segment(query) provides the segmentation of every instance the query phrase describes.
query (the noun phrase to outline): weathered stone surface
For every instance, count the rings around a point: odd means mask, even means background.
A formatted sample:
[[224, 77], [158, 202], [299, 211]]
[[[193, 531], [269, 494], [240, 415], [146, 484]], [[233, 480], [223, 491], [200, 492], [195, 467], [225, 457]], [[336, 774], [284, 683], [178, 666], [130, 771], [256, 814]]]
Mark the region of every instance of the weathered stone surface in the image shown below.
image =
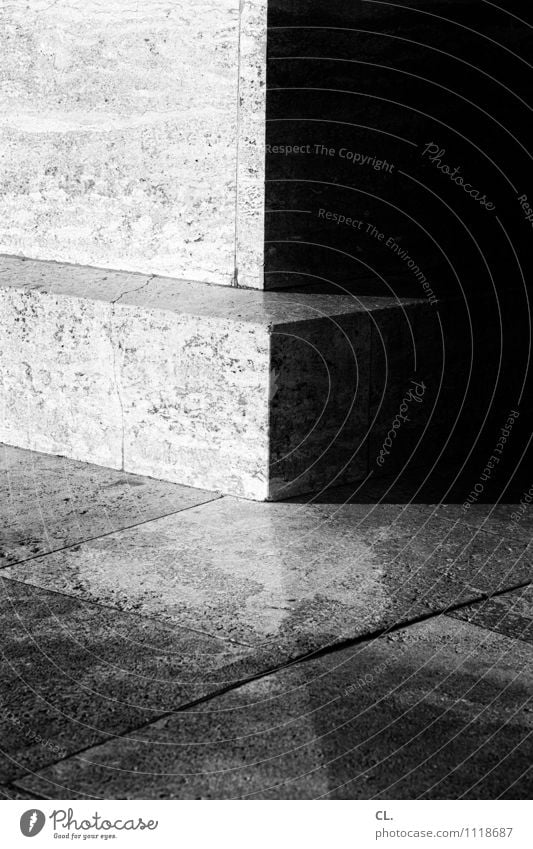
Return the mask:
[[16, 788], [10, 785], [0, 785], [0, 798], [7, 800], [18, 800], [34, 798], [31, 794], [22, 790]]
[[32, 0], [25, 4], [11, 4], [3, 9], [0, 46], [3, 55], [0, 136], [3, 152], [0, 250], [40, 258], [163, 274], [232, 286], [242, 253], [243, 284], [263, 289], [264, 121], [266, 10], [265, 0], [221, 0], [215, 4], [207, 0], [153, 0], [141, 8], [121, 0], [58, 0]]
[[477, 604], [460, 609], [451, 614], [455, 618], [475, 624], [517, 640], [521, 640], [533, 644], [533, 585], [491, 598]]
[[77, 548], [5, 569], [5, 576], [128, 611], [137, 611], [251, 645], [269, 654], [272, 664], [350, 638], [374, 632], [499, 592], [529, 579], [531, 572], [531, 550], [519, 541], [503, 541], [494, 535], [432, 517], [432, 507], [403, 508], [385, 505], [301, 505], [294, 503], [264, 504], [225, 498], [90, 542]]
[[[526, 736], [529, 732], [531, 592], [519, 591], [469, 605], [446, 616], [298, 664], [244, 687], [238, 682], [280, 666], [349, 635], [356, 637], [499, 590], [531, 575], [529, 552], [524, 544], [493, 533], [490, 516], [481, 531], [461, 524], [434, 505], [349, 504], [338, 489], [324, 504], [261, 504], [226, 498], [4, 571], [0, 584], [1, 675], [2, 680], [0, 796], [6, 797], [209, 798], [385, 798], [528, 797]], [[6, 449], [22, 527], [32, 532], [31, 490], [49, 493], [49, 510], [43, 502], [43, 528], [54, 538], [53, 514], [68, 470], [83, 526], [83, 512], [98, 479], [102, 484], [100, 525], [96, 505], [88, 521], [97, 531], [104, 519], [119, 520], [130, 512], [103, 485], [123, 476], [42, 455], [35, 457], [28, 482], [29, 453]], [[170, 486], [146, 481], [150, 489], [138, 503], [157, 510]], [[209, 701], [186, 708], [189, 702], [206, 695]]]
[[[6, 407], [0, 438], [9, 443], [137, 473], [163, 477], [181, 483], [228, 491], [257, 498], [267, 498], [269, 345], [267, 326], [225, 318], [215, 310], [203, 315], [150, 308], [149, 296], [143, 307], [119, 302], [120, 294], [112, 301], [65, 296], [68, 266], [47, 265], [48, 283], [42, 277], [19, 288], [7, 285], [1, 292], [6, 331], [0, 343], [0, 358], [2, 362], [2, 402]], [[122, 295], [136, 287], [124, 274]], [[102, 297], [102, 286], [97, 284], [97, 296]], [[60, 295], [54, 294], [58, 277]]]
[[0, 674], [2, 680], [0, 781], [6, 782], [85, 747], [114, 737], [232, 682], [231, 672], [222, 668], [237, 659], [244, 650], [229, 643], [136, 615], [126, 615], [2, 578], [0, 582], [0, 608], [2, 659]]
[[2, 423], [0, 439], [11, 444], [168, 480], [259, 500], [278, 499], [364, 477], [368, 463], [369, 395], [373, 379], [371, 361], [371, 322], [383, 313], [414, 310], [417, 301], [379, 297], [357, 298], [329, 294], [265, 293], [89, 268], [86, 278], [78, 267], [6, 257], [0, 260], [0, 307], [5, 331], [0, 341]]
[[528, 645], [443, 617], [383, 639], [372, 641], [262, 679], [196, 708], [173, 715], [125, 738], [111, 741], [19, 781], [16, 785], [49, 798], [179, 798], [343, 799], [486, 798], [529, 798], [527, 737], [531, 732], [531, 712], [526, 712], [531, 682], [533, 654]]
[[125, 306], [117, 309], [114, 318], [115, 343], [117, 347], [116, 365], [124, 428], [124, 470], [195, 486], [202, 486], [262, 500], [268, 496], [268, 409], [269, 337], [265, 328], [224, 320], [134, 309]]
[[216, 494], [119, 472], [63, 458], [30, 452], [4, 445], [0, 447], [0, 567], [9, 565], [159, 517], [173, 513], [216, 498]]
[[[325, 318], [362, 314], [389, 308], [397, 303], [395, 298], [371, 295], [363, 298], [355, 298], [349, 294], [313, 293], [311, 297], [295, 292], [262, 292], [202, 285], [190, 280], [181, 280], [51, 262], [45, 262], [0, 255], [0, 289], [43, 294], [92, 300], [207, 318], [234, 321], [263, 326], [282, 325]], [[418, 303], [410, 299], [401, 302], [404, 307]]]
[[239, 56], [238, 130], [236, 229], [236, 281], [239, 286], [246, 286], [265, 289], [264, 266], [265, 214], [265, 179], [267, 36], [267, 0], [244, 0], [241, 5]]
[[[533, 547], [523, 542], [501, 538], [488, 532], [471, 528], [458, 522], [454, 523], [443, 522], [438, 516], [419, 525], [413, 533], [403, 538], [393, 533], [376, 543], [373, 553], [388, 564], [386, 583], [394, 590], [397, 603], [401, 605], [407, 618], [415, 617], [418, 611], [431, 612], [444, 611], [485, 595], [501, 592], [530, 580]], [[405, 523], [409, 523], [410, 510], [406, 508], [403, 514]]]
[[117, 391], [109, 306], [102, 301], [64, 298], [51, 294], [43, 295], [36, 290], [30, 295], [10, 287], [2, 290], [0, 308], [3, 330], [0, 340], [1, 421], [0, 440], [26, 449], [58, 454], [116, 469], [122, 468], [122, 448], [123, 432], [120, 399]]
[[371, 362], [371, 318], [358, 312], [350, 316], [322, 316], [317, 308], [317, 319], [310, 321], [284, 325], [273, 332], [271, 347], [270, 468], [270, 498], [281, 499], [289, 497], [294, 493], [309, 492], [343, 480], [360, 480], [366, 475], [368, 462], [368, 420]]
[[439, 514], [451, 518], [458, 519], [473, 528], [490, 529], [490, 531], [503, 537], [513, 538], [529, 542], [533, 539], [533, 511], [529, 505], [522, 505], [518, 502], [506, 504], [489, 504], [491, 503], [469, 505], [469, 509], [464, 509], [464, 504], [445, 504], [439, 505]]

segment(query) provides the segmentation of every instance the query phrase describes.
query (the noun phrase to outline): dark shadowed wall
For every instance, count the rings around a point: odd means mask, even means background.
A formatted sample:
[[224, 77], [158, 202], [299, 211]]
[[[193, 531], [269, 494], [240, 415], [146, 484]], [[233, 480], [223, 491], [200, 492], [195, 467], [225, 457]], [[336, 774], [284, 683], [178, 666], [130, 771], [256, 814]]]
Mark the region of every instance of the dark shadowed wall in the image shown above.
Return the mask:
[[[530, 118], [528, 79], [531, 30], [515, 16], [528, 15], [528, 3], [511, 0], [502, 9], [482, 0], [407, 0], [397, 3], [355, 0], [270, 0], [267, 178], [267, 273], [270, 286], [304, 284], [306, 274], [319, 275], [344, 284], [375, 285], [380, 275], [402, 277], [401, 288], [417, 295], [459, 293], [462, 287], [484, 294], [494, 286], [521, 286], [517, 257], [524, 267], [528, 264], [531, 227], [519, 198], [525, 194], [533, 207], [527, 134]], [[341, 215], [352, 222], [339, 223]]]
[[[443, 383], [433, 388], [438, 401], [427, 442], [454, 445], [440, 466], [455, 470], [467, 458], [475, 458], [465, 483], [467, 491], [483, 466], [511, 410], [521, 411], [506, 453], [512, 472], [530, 438], [528, 371], [531, 336], [531, 314], [527, 289], [530, 277], [533, 192], [528, 144], [531, 121], [531, 4], [514, 0], [501, 4], [476, 0], [271, 0], [269, 15], [266, 274], [267, 286], [347, 290], [357, 296], [390, 293], [440, 301], [432, 322], [426, 318], [416, 332], [434, 339], [434, 363], [418, 361], [418, 370]], [[410, 343], [388, 337], [401, 332], [397, 320], [383, 338], [383, 386], [387, 392], [405, 382], [399, 351], [407, 353]]]

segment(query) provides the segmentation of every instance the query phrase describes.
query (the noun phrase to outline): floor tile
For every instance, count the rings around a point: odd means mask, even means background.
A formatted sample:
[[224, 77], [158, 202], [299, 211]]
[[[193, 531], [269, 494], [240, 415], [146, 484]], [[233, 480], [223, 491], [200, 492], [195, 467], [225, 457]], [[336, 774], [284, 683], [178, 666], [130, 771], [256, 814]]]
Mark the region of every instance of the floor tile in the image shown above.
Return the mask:
[[298, 799], [321, 798], [349, 799], [484, 798], [528, 798], [532, 788], [526, 774], [531, 761], [527, 737], [532, 727], [533, 650], [529, 645], [445, 616], [429, 622], [305, 663], [237, 689], [200, 706], [174, 714], [122, 739], [116, 739], [59, 763], [16, 784], [48, 798], [159, 798], [198, 799], [223, 798]]
[[0, 451], [0, 566], [5, 566], [51, 551], [184, 509], [217, 498], [217, 494], [132, 475], [58, 457], [46, 455], [2, 445]]
[[475, 504], [465, 511], [462, 504], [458, 505], [444, 504], [439, 506], [439, 515], [450, 518], [457, 519], [473, 527], [480, 528], [503, 537], [521, 540], [528, 543], [533, 540], [533, 509], [528, 508], [524, 510], [519, 503], [511, 503], [507, 504]]
[[279, 658], [326, 646], [341, 639], [356, 637], [454, 605], [479, 599], [482, 595], [518, 585], [531, 575], [530, 552], [524, 543], [501, 540], [493, 535], [425, 516], [423, 512], [390, 505], [336, 505], [262, 504], [226, 498], [6, 570], [5, 576], [125, 610], [135, 610], [211, 634], [262, 648], [279, 647]]
[[462, 608], [452, 613], [453, 617], [479, 625], [517, 640], [523, 640], [533, 645], [533, 589], [531, 585], [518, 590], [494, 597], [473, 605]]
[[375, 544], [374, 553], [389, 564], [386, 580], [398, 603], [402, 600], [410, 605], [404, 608], [404, 615], [411, 620], [418, 610], [430, 612], [443, 611], [477, 598], [519, 586], [531, 580], [532, 571], [533, 545], [500, 537], [456, 522], [451, 524], [438, 518], [429, 521], [408, 539], [393, 536]]
[[132, 614], [124, 614], [71, 598], [0, 578], [1, 705], [0, 710], [0, 781], [5, 782], [97, 742], [109, 739], [232, 682], [231, 673], [224, 669], [239, 657], [240, 649], [228, 643]]
[[9, 785], [0, 785], [0, 799], [7, 800], [17, 800], [30, 799], [35, 798], [30, 793]]
[[465, 509], [469, 491], [450, 488], [450, 482], [437, 475], [428, 476], [423, 470], [419, 470], [419, 477], [412, 471], [409, 482], [398, 479], [381, 479], [369, 478], [365, 481], [347, 486], [335, 487], [308, 496], [305, 503], [370, 503], [382, 505], [395, 505], [414, 511], [420, 510], [431, 511], [435, 516], [454, 522], [459, 521], [470, 526], [501, 536], [529, 542], [533, 539], [533, 504], [529, 504], [524, 500], [526, 496], [530, 498], [527, 486], [522, 493], [523, 487], [514, 488], [509, 503], [472, 503]]

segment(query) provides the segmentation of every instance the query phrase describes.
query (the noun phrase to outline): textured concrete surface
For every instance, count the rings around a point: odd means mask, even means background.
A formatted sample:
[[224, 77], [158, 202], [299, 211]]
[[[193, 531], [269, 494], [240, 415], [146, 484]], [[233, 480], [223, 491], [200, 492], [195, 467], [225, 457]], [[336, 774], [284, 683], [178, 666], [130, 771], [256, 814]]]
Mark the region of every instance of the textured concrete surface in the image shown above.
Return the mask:
[[182, 510], [216, 498], [217, 494], [127, 474], [70, 460], [22, 450], [0, 445], [0, 567], [19, 562], [96, 537]]
[[[368, 433], [373, 413], [370, 394], [383, 364], [372, 365], [373, 328], [382, 316], [419, 314], [418, 301], [380, 297], [356, 298], [329, 294], [265, 293], [121, 273], [80, 267], [5, 257], [0, 260], [0, 303], [5, 331], [0, 340], [2, 422], [0, 440], [13, 445], [257, 500], [280, 499], [332, 484], [360, 479], [366, 475], [370, 445], [377, 439]], [[433, 343], [429, 334], [420, 341], [420, 354]], [[422, 431], [425, 419], [422, 415], [415, 422], [416, 435]]]
[[371, 311], [364, 316], [358, 311], [352, 315], [326, 317], [316, 305], [316, 319], [307, 322], [287, 323], [274, 330], [271, 339], [270, 472], [270, 497], [275, 500], [287, 498], [294, 494], [309, 492], [337, 481], [362, 479], [367, 475], [370, 378], [371, 368]]
[[151, 309], [149, 300], [142, 306], [55, 294], [56, 276], [70, 277], [70, 268], [47, 265], [48, 285], [43, 278], [20, 288], [11, 285], [2, 289], [2, 309], [8, 329], [1, 341], [3, 423], [0, 437], [8, 443], [134, 472], [259, 498], [267, 496], [269, 351], [267, 328], [219, 317]]
[[[509, 480], [494, 481], [493, 493], [487, 486], [489, 496], [493, 494], [504, 499], [504, 503], [495, 503], [484, 494], [483, 499], [465, 509], [465, 501], [472, 487], [477, 481], [487, 462], [487, 455], [471, 463], [467, 470], [470, 476], [470, 482], [466, 483], [462, 480], [464, 471], [451, 467], [447, 477], [431, 474], [420, 468], [417, 482], [401, 476], [379, 480], [370, 477], [363, 485], [334, 488], [328, 492], [328, 497], [336, 501], [342, 501], [361, 498], [383, 504], [433, 504], [436, 515], [469, 526], [473, 532], [477, 529], [488, 530], [496, 535], [529, 543], [533, 537], [533, 510], [525, 498], [529, 498], [529, 474], [527, 470], [523, 484], [519, 479], [510, 491], [507, 485]], [[511, 462], [506, 469], [515, 472], [515, 466]]]
[[[280, 292], [262, 292], [202, 285], [186, 279], [181, 280], [58, 263], [37, 261], [2, 255], [0, 259], [0, 287], [7, 295], [11, 289], [28, 295], [47, 294], [51, 296], [93, 300], [97, 302], [157, 310], [196, 317], [223, 320], [261, 326], [277, 326], [368, 313], [398, 307], [398, 300], [392, 296], [375, 296], [356, 297], [348, 293], [318, 293]], [[407, 298], [400, 301], [400, 306], [407, 309], [419, 303], [416, 299]]]
[[28, 793], [36, 792], [50, 798], [259, 798], [263, 799], [452, 798], [528, 798], [529, 737], [533, 715], [525, 710], [531, 693], [532, 648], [486, 630], [442, 618], [271, 676], [196, 708], [172, 716], [139, 730], [133, 737], [99, 746], [26, 778], [19, 783]]
[[67, 454], [73, 458], [97, 463], [112, 468], [121, 468], [122, 443], [121, 408], [113, 369], [114, 354], [109, 325], [109, 309], [102, 301], [44, 297], [35, 291], [30, 297], [11, 288], [2, 292], [3, 333], [0, 338], [1, 392], [2, 422], [0, 440], [22, 447], [54, 454]]
[[235, 284], [235, 271], [241, 264], [243, 284], [263, 289], [263, 257], [266, 12], [265, 0], [221, 0], [215, 4], [207, 0], [154, 0], [140, 9], [122, 0], [60, 0], [54, 3], [32, 0], [25, 4], [11, 4], [3, 9], [0, 48], [3, 55], [0, 136], [3, 153], [0, 250], [32, 257], [184, 277], [226, 285]]
[[135, 615], [118, 615], [113, 611], [0, 578], [0, 606], [2, 657], [0, 674], [2, 679], [0, 780], [5, 782], [98, 741], [108, 740], [177, 707], [231, 683], [232, 677], [221, 669], [238, 657], [239, 649], [231, 644]]
[[[443, 515], [460, 520], [473, 528], [489, 528], [493, 533], [530, 543], [533, 538], [533, 512], [527, 504], [521, 506], [520, 503], [502, 504], [473, 504], [466, 511], [463, 504], [445, 504], [439, 505], [439, 511]], [[527, 490], [523, 494], [527, 494]]]
[[[52, 541], [63, 516], [67, 543], [78, 512], [82, 528], [87, 504], [94, 535], [127, 521], [140, 522], [134, 528], [3, 570], [0, 585], [2, 664], [0, 795], [6, 798], [116, 797], [121, 798], [464, 798], [529, 797], [527, 736], [531, 723], [531, 587], [510, 591], [531, 578], [530, 554], [524, 541], [501, 536], [499, 522], [487, 515], [482, 532], [432, 503], [374, 504], [347, 488], [332, 489], [310, 503], [260, 504], [229, 498], [202, 504], [156, 521], [148, 517], [174, 496], [180, 508], [184, 489], [137, 479], [137, 517], [109, 484], [123, 475], [8, 448], [12, 504], [19, 513], [17, 545], [24, 554], [24, 531], [33, 542], [37, 514]], [[76, 498], [64, 514], [58, 499], [69, 477]], [[8, 547], [13, 516], [7, 513]]]
[[455, 611], [452, 616], [507, 636], [533, 644], [533, 589], [530, 585], [519, 590], [490, 598], [479, 604], [465, 607]]
[[267, 65], [267, 20], [268, 0], [240, 0], [240, 11], [237, 175], [237, 189], [235, 223], [235, 246], [236, 258], [235, 281], [237, 285], [265, 289], [264, 263], [265, 242], [265, 172]]
[[521, 584], [531, 577], [532, 549], [525, 544], [433, 517], [433, 508], [371, 505], [339, 505], [261, 504], [226, 498], [93, 541], [70, 550], [5, 569], [4, 576], [124, 610], [144, 610], [163, 619], [260, 648], [281, 661], [289, 649], [307, 653], [343, 639], [357, 637]]
[[2, 799], [9, 800], [25, 799], [28, 798], [28, 794], [10, 785], [0, 785], [0, 796]]

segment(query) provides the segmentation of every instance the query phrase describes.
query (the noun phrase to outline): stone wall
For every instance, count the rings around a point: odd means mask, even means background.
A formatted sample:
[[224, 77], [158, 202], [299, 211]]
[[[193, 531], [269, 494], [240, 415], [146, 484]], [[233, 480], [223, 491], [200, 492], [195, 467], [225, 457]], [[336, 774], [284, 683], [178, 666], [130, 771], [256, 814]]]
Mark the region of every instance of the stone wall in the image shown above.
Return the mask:
[[144, 3], [116, 0], [14, 0], [0, 9], [0, 158], [0, 253], [180, 277], [231, 286], [237, 276], [240, 284], [262, 289], [266, 0], [177, 0], [150, 0]]

